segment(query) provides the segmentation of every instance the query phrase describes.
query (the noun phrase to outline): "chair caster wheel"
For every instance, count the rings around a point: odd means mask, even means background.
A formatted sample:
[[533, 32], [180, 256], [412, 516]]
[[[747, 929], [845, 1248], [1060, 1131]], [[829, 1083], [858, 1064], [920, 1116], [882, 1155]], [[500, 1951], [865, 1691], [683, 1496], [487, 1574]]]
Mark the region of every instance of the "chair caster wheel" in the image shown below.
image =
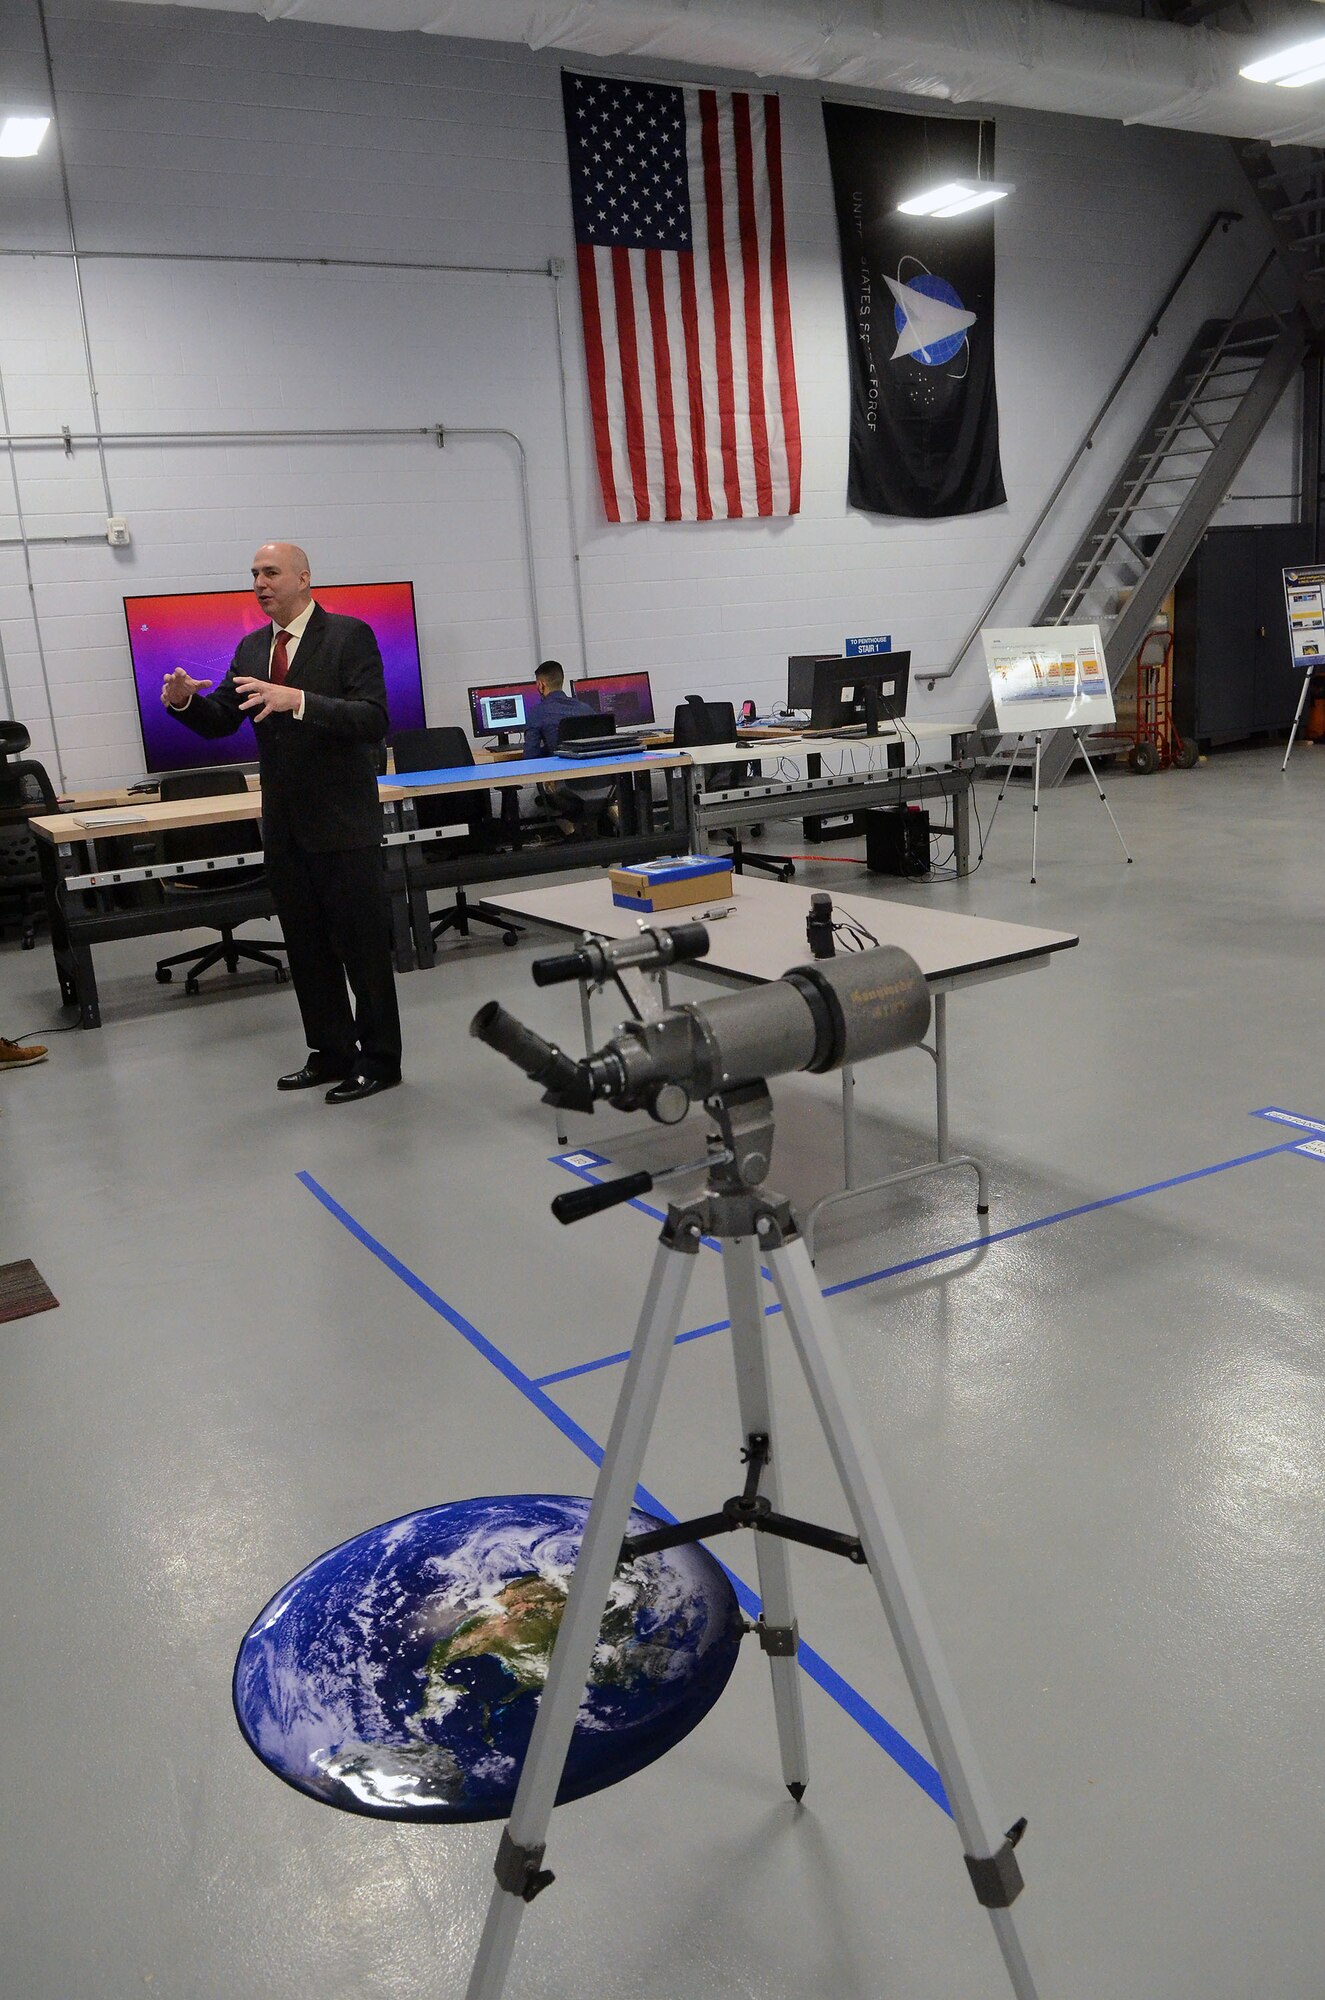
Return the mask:
[[509, 948], [513, 947], [516, 942], [516, 936], [512, 933], [502, 933], [502, 943], [504, 947]]
[[171, 967], [166, 966], [157, 966], [155, 973], [156, 983], [165, 984], [171, 983], [173, 975]]
[[187, 994], [196, 996], [200, 990], [197, 979], [193, 977], [188, 977], [185, 983], [185, 990]]
[[277, 967], [274, 974], [275, 983], [280, 984], [289, 983], [290, 979], [289, 969]]
[[784, 883], [789, 882], [794, 878], [796, 872], [794, 864], [788, 864], [781, 872], [780, 878]]
[[28, 951], [34, 950], [36, 946], [36, 942], [35, 935], [31, 937], [24, 937], [21, 942], [21, 949]]

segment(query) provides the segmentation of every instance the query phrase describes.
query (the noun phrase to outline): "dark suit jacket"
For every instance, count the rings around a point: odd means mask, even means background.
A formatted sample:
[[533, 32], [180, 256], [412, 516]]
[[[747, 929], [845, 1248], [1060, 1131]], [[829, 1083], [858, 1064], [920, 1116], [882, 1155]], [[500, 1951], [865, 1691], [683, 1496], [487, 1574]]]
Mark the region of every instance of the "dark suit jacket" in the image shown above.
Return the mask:
[[[381, 656], [371, 627], [358, 619], [326, 612], [316, 604], [294, 655], [288, 685], [306, 690], [305, 720], [281, 712], [253, 725], [259, 754], [265, 844], [270, 847], [285, 841], [310, 854], [376, 847], [384, 831], [377, 782], [377, 748], [388, 731], [388, 714]], [[272, 628], [269, 623], [241, 640], [224, 681], [209, 695], [195, 695], [177, 719], [203, 738], [218, 738], [234, 733], [247, 718], [234, 685], [236, 677], [268, 678]]]

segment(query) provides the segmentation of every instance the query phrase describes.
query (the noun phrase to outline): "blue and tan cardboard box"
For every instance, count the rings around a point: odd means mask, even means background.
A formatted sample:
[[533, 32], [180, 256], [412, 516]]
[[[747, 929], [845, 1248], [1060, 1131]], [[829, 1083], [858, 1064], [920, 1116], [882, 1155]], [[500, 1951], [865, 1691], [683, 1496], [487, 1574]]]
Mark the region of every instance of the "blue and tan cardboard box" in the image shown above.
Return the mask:
[[712, 901], [732, 895], [732, 869], [730, 859], [692, 855], [665, 857], [631, 866], [614, 866], [608, 870], [614, 905], [643, 913], [654, 913]]

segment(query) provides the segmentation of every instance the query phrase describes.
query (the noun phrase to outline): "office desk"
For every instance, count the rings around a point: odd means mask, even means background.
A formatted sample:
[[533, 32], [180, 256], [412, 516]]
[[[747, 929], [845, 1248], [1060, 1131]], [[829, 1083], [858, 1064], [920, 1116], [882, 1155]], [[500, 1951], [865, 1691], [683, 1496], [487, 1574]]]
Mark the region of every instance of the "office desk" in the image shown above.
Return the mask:
[[[978, 1212], [988, 1209], [987, 1174], [981, 1161], [950, 1151], [947, 1025], [947, 995], [965, 988], [1046, 967], [1053, 955], [1078, 944], [1075, 935], [861, 896], [840, 912], [857, 917], [881, 944], [897, 945], [916, 959], [933, 997], [933, 1043], [923, 1045], [935, 1063], [937, 1148], [935, 1160], [864, 1183], [856, 1181], [855, 1080], [851, 1064], [842, 1069], [844, 1187], [816, 1203], [802, 1220], [803, 1232], [812, 1249], [815, 1224], [830, 1208], [900, 1182], [955, 1168], [968, 1168], [976, 1175]], [[485, 900], [504, 914], [546, 924], [555, 930], [617, 938], [633, 935], [641, 922], [662, 925], [699, 919], [706, 907], [729, 908], [732, 914], [710, 924], [710, 955], [683, 968], [687, 973], [737, 984], [762, 984], [811, 959], [805, 933], [811, 890], [743, 875], [734, 879], [732, 896], [646, 918], [614, 905], [605, 879], [526, 892], [505, 892]], [[585, 1004], [586, 1041], [592, 1027]]]
[[[162, 802], [137, 800], [106, 807], [85, 796], [72, 811], [34, 817], [52, 949], [63, 1004], [77, 1006], [83, 1028], [101, 1026], [93, 947], [109, 940], [195, 929], [213, 923], [237, 924], [274, 915], [270, 893], [261, 878], [262, 849], [195, 862], [165, 863], [156, 844], [166, 831], [260, 818], [261, 793], [253, 790]], [[474, 766], [379, 779], [383, 814], [383, 860], [391, 912], [393, 962], [400, 973], [436, 962], [426, 910], [428, 890], [661, 855], [688, 843], [684, 759], [666, 752], [596, 760], [532, 760], [524, 764], [483, 766], [479, 788], [516, 788], [547, 776], [613, 775], [623, 779], [623, 831], [615, 837], [512, 852], [428, 859], [428, 845], [452, 837], [447, 829], [419, 829], [413, 801], [421, 795], [476, 789]], [[150, 900], [162, 881], [219, 872], [252, 871], [253, 883], [237, 882], [205, 908]], [[659, 821], [652, 797], [653, 772], [663, 770], [668, 808]]]
[[[968, 732], [949, 725], [919, 722], [899, 730], [885, 725], [877, 738], [797, 733], [772, 737], [738, 737], [736, 744], [690, 746], [686, 753], [693, 763], [691, 811], [696, 851], [707, 852], [710, 831], [731, 830], [739, 840], [741, 829], [774, 817], [803, 817], [807, 839], [821, 839], [823, 819], [865, 809], [945, 798], [951, 805], [956, 873], [966, 875], [970, 867], [969, 800], [976, 769]], [[764, 771], [748, 782], [714, 789], [703, 774], [712, 767], [751, 764], [791, 764], [795, 770]], [[900, 761], [913, 746], [912, 737], [920, 744], [921, 759], [903, 769]], [[899, 763], [889, 764], [889, 752]]]
[[[169, 831], [260, 819], [262, 795], [256, 790], [102, 809], [81, 800], [77, 809], [34, 819], [54, 961], [63, 1004], [77, 1007], [84, 1029], [102, 1025], [92, 947], [111, 940], [241, 923], [274, 916], [274, 906], [262, 872], [262, 848], [192, 862], [166, 862], [160, 858], [159, 838]], [[384, 855], [391, 912], [393, 963], [399, 972], [415, 965], [403, 859]], [[233, 871], [252, 874], [252, 883], [238, 880], [202, 905], [151, 899], [162, 882]], [[394, 801], [402, 795], [389, 785], [384, 792], [384, 832], [393, 824]]]

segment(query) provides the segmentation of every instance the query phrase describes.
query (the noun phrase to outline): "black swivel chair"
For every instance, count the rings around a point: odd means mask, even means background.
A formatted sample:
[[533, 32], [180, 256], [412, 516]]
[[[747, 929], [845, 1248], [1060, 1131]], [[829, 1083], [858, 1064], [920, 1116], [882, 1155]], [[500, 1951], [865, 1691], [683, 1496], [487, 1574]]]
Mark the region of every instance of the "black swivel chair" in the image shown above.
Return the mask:
[[[734, 705], [730, 702], [710, 701], [698, 696], [689, 696], [675, 711], [673, 729], [674, 749], [730, 743], [737, 746], [737, 729]], [[723, 837], [730, 843], [735, 871], [740, 874], [748, 867], [763, 871], [783, 881], [790, 881], [796, 872], [792, 857], [761, 854], [745, 851], [739, 832], [734, 830], [724, 830]], [[711, 782], [716, 789], [733, 788], [751, 775], [752, 767], [748, 761], [710, 767]]]
[[[444, 827], [464, 820], [467, 830], [453, 840], [428, 843], [429, 856], [443, 860], [497, 852], [501, 846], [499, 824], [493, 815], [490, 789], [479, 786], [464, 792], [416, 796], [415, 811], [420, 827]], [[395, 771], [403, 773], [474, 766], [473, 751], [464, 730], [454, 727], [399, 730], [392, 739]], [[522, 929], [506, 919], [470, 905], [463, 888], [457, 887], [454, 902], [437, 915], [428, 914], [433, 942], [452, 928], [467, 937], [471, 923], [485, 924], [499, 931], [504, 946], [513, 946]]]
[[[197, 907], [199, 924], [219, 931], [218, 944], [172, 955], [157, 961], [155, 976], [159, 983], [170, 983], [175, 966], [189, 966], [184, 988], [188, 994], [198, 994], [200, 974], [223, 961], [230, 974], [237, 974], [241, 958], [272, 970], [278, 984], [289, 980], [289, 970], [273, 952], [286, 949], [281, 940], [263, 940], [260, 944], [236, 941], [233, 925], [208, 918], [207, 908], [240, 884], [248, 886], [262, 881], [264, 870], [248, 867], [163, 879], [162, 890], [167, 902]], [[162, 858], [166, 863], [204, 860], [254, 851], [262, 845], [259, 823], [254, 821], [233, 821], [168, 831], [162, 836]], [[160, 802], [246, 792], [246, 775], [235, 768], [218, 768], [162, 774], [160, 781]]]
[[33, 809], [55, 814], [59, 801], [43, 764], [22, 755], [31, 745], [27, 727], [14, 721], [0, 720], [0, 905], [5, 906], [0, 923], [8, 921], [10, 909], [16, 914], [23, 950], [35, 948], [37, 924], [45, 907], [37, 842], [28, 822]]
[[[598, 834], [609, 837], [616, 832], [619, 819], [618, 784], [610, 780], [567, 780], [558, 781], [561, 790], [571, 793], [585, 809], [585, 817], [594, 819]], [[612, 738], [616, 735], [616, 718], [611, 712], [564, 717], [557, 730], [556, 743]], [[568, 771], [573, 768], [573, 762], [568, 762]]]

